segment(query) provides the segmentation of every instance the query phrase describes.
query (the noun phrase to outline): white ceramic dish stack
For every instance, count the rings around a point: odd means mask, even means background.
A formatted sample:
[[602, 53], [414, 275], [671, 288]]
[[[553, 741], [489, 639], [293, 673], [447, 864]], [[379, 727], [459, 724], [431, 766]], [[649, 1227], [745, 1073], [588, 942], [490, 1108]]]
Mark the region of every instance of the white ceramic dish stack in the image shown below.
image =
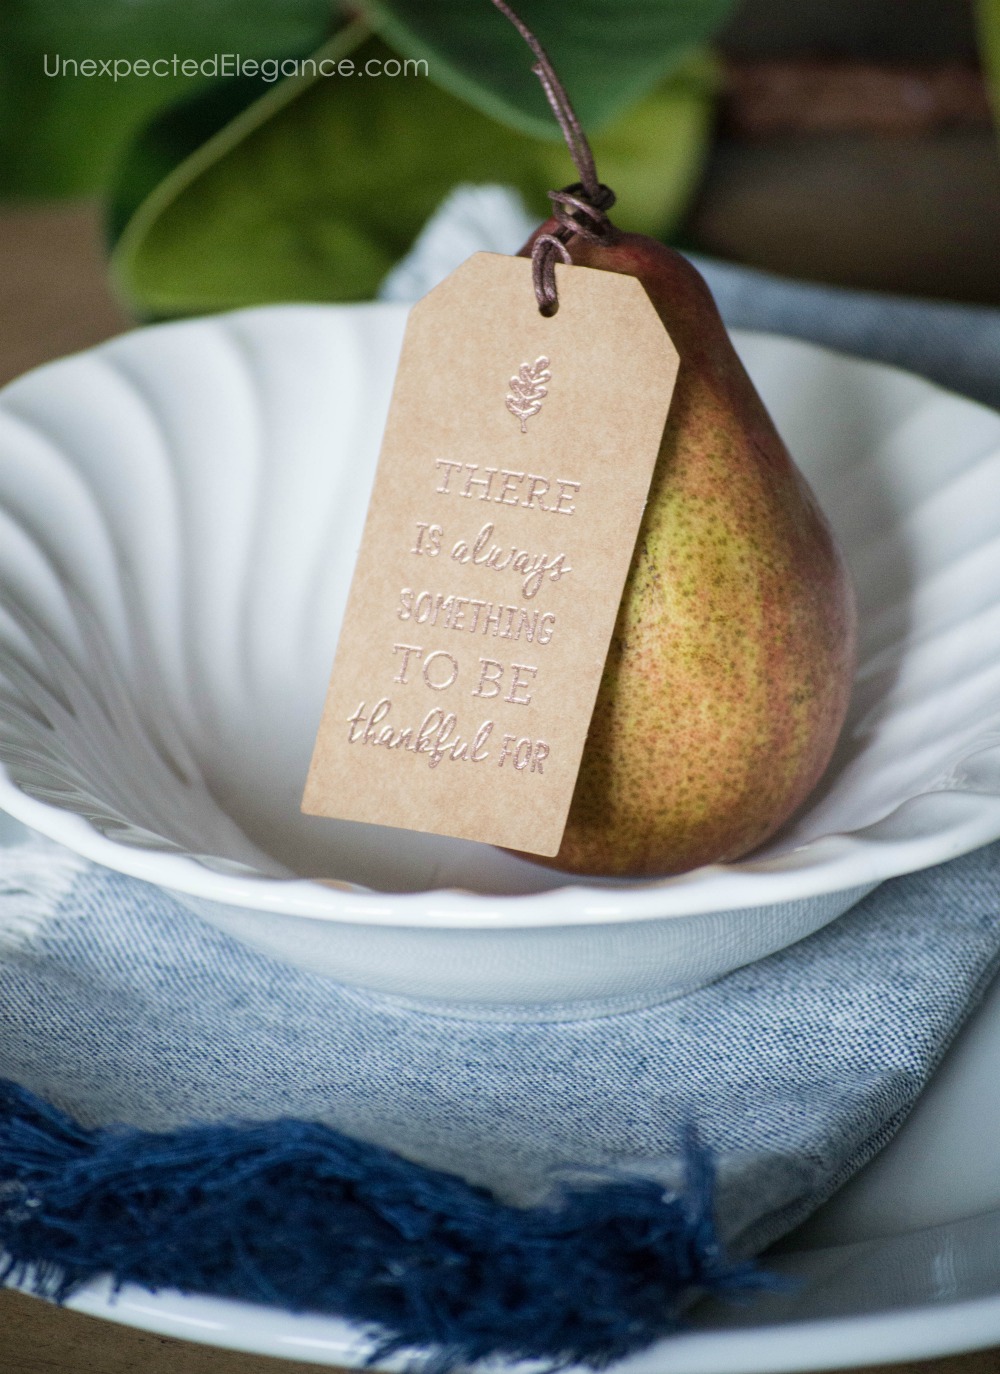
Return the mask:
[[384, 993], [481, 1014], [572, 1015], [659, 1000], [791, 942], [830, 920], [878, 880], [949, 858], [1000, 835], [1000, 416], [891, 369], [840, 357], [804, 343], [747, 333], [736, 337], [746, 364], [842, 539], [859, 588], [863, 633], [860, 671], [847, 726], [830, 772], [801, 815], [761, 854], [657, 883], [575, 882], [485, 846], [300, 816], [299, 801], [354, 561], [405, 319], [405, 306], [272, 307], [144, 330], [26, 375], [0, 396], [0, 805], [30, 826], [109, 866], [164, 886], [215, 924], [280, 957]]

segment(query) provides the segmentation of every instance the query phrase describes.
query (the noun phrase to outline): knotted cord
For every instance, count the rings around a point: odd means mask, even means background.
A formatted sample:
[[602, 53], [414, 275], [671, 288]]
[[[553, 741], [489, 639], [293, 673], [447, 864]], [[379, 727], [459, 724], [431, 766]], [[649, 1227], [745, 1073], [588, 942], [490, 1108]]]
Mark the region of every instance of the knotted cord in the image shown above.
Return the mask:
[[553, 315], [559, 306], [554, 267], [557, 259], [568, 264], [573, 262], [567, 244], [574, 235], [595, 243], [606, 242], [615, 230], [606, 213], [615, 203], [615, 192], [598, 180], [592, 151], [567, 94], [556, 74], [547, 53], [533, 33], [504, 0], [491, 1], [519, 32], [537, 59], [531, 70], [539, 80], [564, 137], [580, 179], [561, 190], [548, 192], [558, 226], [554, 232], [537, 235], [532, 248], [533, 282], [539, 309], [545, 315]]

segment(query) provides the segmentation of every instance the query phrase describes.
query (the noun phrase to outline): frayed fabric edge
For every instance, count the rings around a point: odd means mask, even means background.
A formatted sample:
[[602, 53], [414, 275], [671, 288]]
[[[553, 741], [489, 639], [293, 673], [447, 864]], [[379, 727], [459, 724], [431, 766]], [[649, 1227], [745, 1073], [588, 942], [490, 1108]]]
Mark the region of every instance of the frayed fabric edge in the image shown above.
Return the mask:
[[40, 937], [49, 921], [56, 915], [75, 883], [90, 867], [89, 861], [64, 847], [41, 840], [32, 840], [24, 844], [0, 849], [0, 956], [25, 952]]
[[565, 1186], [544, 1204], [521, 1209], [499, 1201], [488, 1191], [317, 1123], [289, 1119], [259, 1123], [193, 1125], [160, 1135], [131, 1128], [86, 1129], [18, 1085], [0, 1080], [0, 1282], [14, 1283], [59, 1302], [98, 1276], [155, 1290], [166, 1288], [337, 1316], [354, 1324], [371, 1342], [370, 1364], [406, 1352], [408, 1365], [424, 1374], [444, 1374], [489, 1359], [532, 1360], [551, 1371], [579, 1363], [598, 1370], [677, 1331], [694, 1296], [745, 1292], [783, 1286], [751, 1261], [729, 1259], [718, 1238], [713, 1215], [714, 1160], [690, 1131], [685, 1149], [686, 1183], [676, 1194], [650, 1180], [632, 1177], [583, 1188]]

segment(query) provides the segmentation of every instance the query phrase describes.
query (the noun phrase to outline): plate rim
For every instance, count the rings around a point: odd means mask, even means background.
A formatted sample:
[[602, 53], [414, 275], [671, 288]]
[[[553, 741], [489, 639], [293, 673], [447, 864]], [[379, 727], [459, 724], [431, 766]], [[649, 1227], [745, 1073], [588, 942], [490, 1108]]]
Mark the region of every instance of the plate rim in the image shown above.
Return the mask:
[[[933, 1304], [900, 1305], [880, 1312], [808, 1321], [775, 1322], [729, 1329], [690, 1330], [668, 1337], [609, 1367], [609, 1374], [789, 1374], [945, 1357], [1000, 1345], [1000, 1298], [1000, 1294]], [[70, 1310], [132, 1328], [208, 1346], [332, 1367], [362, 1370], [369, 1345], [360, 1329], [340, 1318], [292, 1312], [231, 1299], [184, 1293], [172, 1288], [154, 1292], [126, 1283], [116, 1295], [108, 1278], [100, 1278], [86, 1285], [62, 1304]], [[393, 1359], [371, 1367], [392, 1374], [405, 1369], [414, 1352], [403, 1351]], [[495, 1374], [511, 1374], [537, 1367], [498, 1360], [490, 1365]], [[6, 1287], [37, 1299], [28, 1284], [7, 1283]], [[581, 1366], [569, 1366], [565, 1374], [593, 1374]], [[857, 1247], [845, 1245], [822, 1252], [832, 1254]], [[927, 1231], [945, 1230], [951, 1222]]]
[[[211, 869], [189, 856], [119, 844], [94, 829], [78, 814], [32, 799], [15, 785], [0, 760], [0, 809], [30, 828], [92, 861], [118, 872], [203, 901], [308, 920], [417, 929], [522, 930], [672, 920], [762, 907], [868, 887], [954, 859], [1000, 837], [1000, 796], [959, 791], [923, 793], [901, 804], [912, 809], [946, 806], [957, 811], [973, 796], [980, 802], [975, 815], [931, 837], [875, 842], [836, 833], [811, 843], [809, 851], [825, 850], [829, 856], [822, 869], [795, 868], [767, 871], [765, 859], [760, 870], [715, 865], [633, 887], [568, 884], [549, 891], [498, 896], [452, 889], [389, 893], [329, 885], [319, 880], [246, 876]], [[803, 872], [814, 877], [808, 887], [801, 882]], [[900, 807], [878, 825], [898, 814]]]

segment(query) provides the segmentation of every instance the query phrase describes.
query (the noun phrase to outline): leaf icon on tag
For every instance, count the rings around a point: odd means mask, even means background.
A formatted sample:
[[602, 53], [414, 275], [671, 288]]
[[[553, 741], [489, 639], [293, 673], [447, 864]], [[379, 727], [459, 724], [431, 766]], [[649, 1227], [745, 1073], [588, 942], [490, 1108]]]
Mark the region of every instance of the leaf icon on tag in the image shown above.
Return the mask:
[[516, 375], [510, 378], [510, 391], [506, 397], [506, 405], [511, 414], [520, 420], [521, 432], [526, 433], [527, 420], [539, 412], [544, 398], [548, 394], [546, 385], [551, 379], [548, 357], [542, 355], [535, 360], [534, 364], [522, 363]]

